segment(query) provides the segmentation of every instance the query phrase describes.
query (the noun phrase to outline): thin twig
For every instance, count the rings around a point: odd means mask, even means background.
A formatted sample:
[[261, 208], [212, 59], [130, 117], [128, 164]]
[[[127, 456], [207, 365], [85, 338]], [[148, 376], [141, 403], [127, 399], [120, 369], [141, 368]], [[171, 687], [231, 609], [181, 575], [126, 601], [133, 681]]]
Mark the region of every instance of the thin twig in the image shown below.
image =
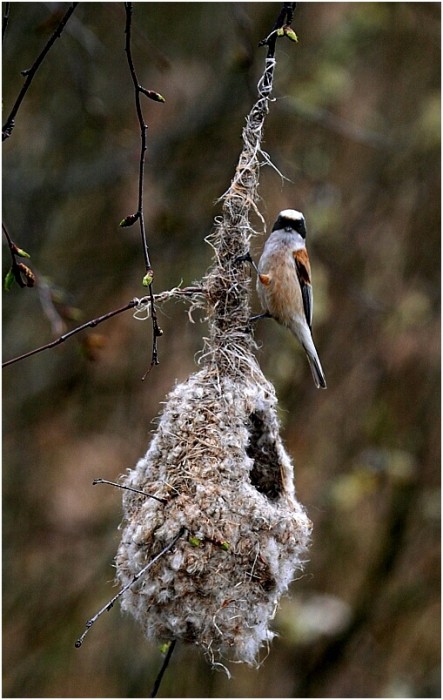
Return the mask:
[[21, 288], [29, 287], [33, 287], [35, 283], [35, 275], [28, 265], [18, 261], [16, 257], [23, 258], [29, 258], [30, 256], [27, 252], [20, 248], [12, 239], [4, 223], [2, 225], [2, 229], [7, 241], [7, 242], [11, 256], [11, 267], [5, 278], [5, 287], [8, 291], [15, 280]]
[[3, 12], [2, 25], [2, 42], [4, 42], [6, 32], [9, 21], [10, 7], [10, 2], [5, 2], [4, 13]]
[[91, 618], [86, 623], [85, 630], [75, 643], [75, 648], [80, 648], [90, 628], [104, 612], [111, 610], [117, 600], [141, 577], [165, 554], [172, 549], [172, 548], [183, 535], [185, 531], [185, 528], [181, 528], [177, 535], [154, 557], [142, 569], [138, 571], [126, 585], [122, 587], [118, 593], [109, 601]]
[[[1, 367], [6, 367], [31, 356], [61, 344], [74, 335], [88, 328], [93, 328], [105, 321], [117, 315], [135, 307], [145, 304], [151, 307], [151, 296], [139, 299], [135, 298], [125, 305], [109, 312], [97, 318], [91, 320], [81, 325], [62, 335], [58, 338], [46, 344], [4, 362]], [[175, 288], [171, 290], [160, 293], [153, 296], [154, 299], [158, 304], [174, 297], [188, 297], [199, 294], [203, 294], [204, 290], [200, 287], [196, 287]]]
[[139, 301], [138, 299], [133, 299], [124, 306], [107, 313], [95, 319], [89, 321], [62, 335], [58, 338], [46, 344], [3, 363], [1, 367], [5, 367], [50, 348], [52, 348], [64, 342], [69, 338], [79, 332], [88, 328], [93, 328], [104, 321], [127, 310], [136, 306]]
[[11, 256], [11, 270], [16, 280], [20, 287], [24, 287], [26, 286], [22, 279], [20, 274], [17, 274], [18, 270], [17, 269], [16, 253], [17, 247], [10, 235], [5, 225], [6, 224], [2, 224], [2, 229], [6, 239]]
[[[26, 94], [37, 71], [56, 39], [60, 37], [68, 20], [76, 8], [79, 2], [74, 2], [65, 14], [43, 49], [34, 62], [31, 68], [22, 71], [22, 75], [26, 76], [25, 82], [2, 129], [2, 140], [7, 139], [11, 134], [15, 124], [15, 119], [21, 104]], [[5, 31], [5, 26], [3, 32]]]
[[162, 681], [165, 672], [168, 666], [174, 650], [176, 644], [176, 640], [173, 640], [170, 644], [167, 652], [163, 661], [163, 663], [154, 683], [154, 685], [150, 695], [151, 699], [156, 697]]
[[167, 504], [167, 500], [145, 492], [139, 489], [120, 484], [112, 481], [101, 478], [93, 479], [92, 485], [102, 484], [106, 484], [114, 486], [121, 489], [131, 491], [142, 495], [148, 498], [150, 498], [160, 502], [163, 504]]
[[139, 222], [142, 245], [145, 263], [145, 279], [150, 280], [148, 286], [151, 303], [151, 313], [153, 332], [152, 352], [150, 369], [159, 363], [157, 343], [158, 337], [162, 336], [162, 331], [158, 324], [152, 285], [153, 272], [147, 242], [144, 218], [143, 198], [145, 161], [147, 146], [147, 125], [144, 120], [140, 97], [141, 94], [149, 95], [153, 91], [148, 91], [140, 85], [136, 72], [132, 56], [131, 45], [132, 12], [133, 8], [132, 3], [126, 1], [125, 5], [126, 19], [125, 32], [126, 36], [125, 49], [131, 77], [133, 83], [137, 116], [140, 128], [140, 135], [141, 141], [139, 165], [138, 200], [138, 209], [135, 215]]

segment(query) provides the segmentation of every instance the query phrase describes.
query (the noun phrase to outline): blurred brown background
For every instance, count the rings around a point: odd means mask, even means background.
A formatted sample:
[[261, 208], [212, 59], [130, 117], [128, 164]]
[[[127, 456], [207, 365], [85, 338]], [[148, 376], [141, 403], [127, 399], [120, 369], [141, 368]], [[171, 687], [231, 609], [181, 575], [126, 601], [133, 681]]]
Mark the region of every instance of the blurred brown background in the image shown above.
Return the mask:
[[[266, 125], [265, 148], [288, 181], [264, 167], [261, 180], [262, 212], [270, 226], [280, 208], [294, 207], [306, 213], [314, 284], [314, 336], [329, 384], [326, 393], [315, 390], [306, 360], [293, 337], [270, 320], [258, 325], [259, 361], [278, 392], [284, 440], [296, 464], [296, 489], [314, 524], [313, 541], [303, 578], [295, 582], [274, 623], [279, 636], [260, 670], [232, 666], [233, 680], [211, 670], [195, 649], [178, 646], [161, 688], [160, 696], [215, 697], [440, 697], [440, 533], [440, 3], [299, 3], [293, 23], [300, 43], [278, 42], [274, 102]], [[8, 697], [147, 697], [161, 662], [160, 651], [146, 642], [136, 624], [115, 608], [95, 625], [80, 651], [73, 648], [86, 620], [114, 594], [112, 563], [119, 539], [120, 493], [111, 487], [90, 485], [96, 476], [115, 480], [145, 452], [165, 393], [192, 372], [207, 329], [201, 317], [189, 324], [185, 305], [171, 302], [160, 311], [160, 363], [142, 383], [150, 359], [151, 325], [133, 320], [130, 312], [46, 352], [3, 370], [3, 696]], [[125, 53], [123, 3], [81, 4], [40, 68], [18, 115], [15, 131], [3, 146], [3, 215], [13, 239], [32, 254], [30, 265], [56, 296], [68, 329], [142, 295], [143, 258], [137, 228], [119, 229], [118, 222], [136, 209], [139, 134]], [[241, 132], [266, 55], [256, 44], [270, 31], [281, 6], [277, 3], [134, 3], [134, 57], [142, 84], [165, 95], [165, 105], [147, 101], [143, 107], [149, 125], [145, 212], [157, 292], [201, 278], [212, 254], [204, 240], [219, 209], [214, 202], [228, 187], [239, 154]], [[6, 116], [23, 82], [20, 71], [30, 66], [68, 5], [64, 3], [12, 3], [3, 56], [3, 101]], [[55, 338], [37, 291], [15, 287], [3, 299], [3, 340], [5, 360]], [[3, 273], [9, 268], [9, 251], [3, 248]], [[256, 239], [253, 252], [258, 255], [264, 239]]]

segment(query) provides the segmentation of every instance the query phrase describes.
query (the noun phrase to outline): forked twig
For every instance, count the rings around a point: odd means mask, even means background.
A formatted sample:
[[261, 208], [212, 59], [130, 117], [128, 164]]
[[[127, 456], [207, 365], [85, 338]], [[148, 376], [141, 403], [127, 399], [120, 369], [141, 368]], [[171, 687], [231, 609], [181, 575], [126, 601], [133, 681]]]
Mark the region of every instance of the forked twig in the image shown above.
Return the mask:
[[86, 623], [85, 630], [75, 643], [75, 648], [80, 648], [89, 630], [92, 626], [104, 612], [111, 610], [117, 600], [138, 580], [165, 554], [172, 549], [172, 548], [183, 535], [185, 531], [185, 528], [181, 528], [177, 535], [152, 559], [142, 569], [138, 571], [126, 585], [122, 587], [118, 593], [110, 600], [91, 618]]

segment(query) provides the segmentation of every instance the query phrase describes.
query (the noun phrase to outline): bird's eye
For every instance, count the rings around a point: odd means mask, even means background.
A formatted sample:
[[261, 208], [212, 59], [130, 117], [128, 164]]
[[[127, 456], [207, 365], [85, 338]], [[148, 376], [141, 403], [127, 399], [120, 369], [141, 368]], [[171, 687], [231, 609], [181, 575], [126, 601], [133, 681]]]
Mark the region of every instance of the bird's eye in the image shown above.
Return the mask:
[[304, 237], [306, 237], [306, 229], [304, 220], [299, 220], [301, 221], [298, 221], [294, 229]]

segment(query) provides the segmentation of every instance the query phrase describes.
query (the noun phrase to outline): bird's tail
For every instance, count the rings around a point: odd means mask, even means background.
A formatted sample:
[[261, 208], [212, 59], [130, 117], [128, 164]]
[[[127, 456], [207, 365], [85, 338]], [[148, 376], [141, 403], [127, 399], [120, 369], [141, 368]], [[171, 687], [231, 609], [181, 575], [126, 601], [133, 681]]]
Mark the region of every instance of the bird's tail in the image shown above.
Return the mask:
[[317, 353], [314, 347], [309, 349], [305, 347], [306, 353], [311, 370], [315, 385], [318, 388], [326, 389], [327, 387], [325, 376]]

